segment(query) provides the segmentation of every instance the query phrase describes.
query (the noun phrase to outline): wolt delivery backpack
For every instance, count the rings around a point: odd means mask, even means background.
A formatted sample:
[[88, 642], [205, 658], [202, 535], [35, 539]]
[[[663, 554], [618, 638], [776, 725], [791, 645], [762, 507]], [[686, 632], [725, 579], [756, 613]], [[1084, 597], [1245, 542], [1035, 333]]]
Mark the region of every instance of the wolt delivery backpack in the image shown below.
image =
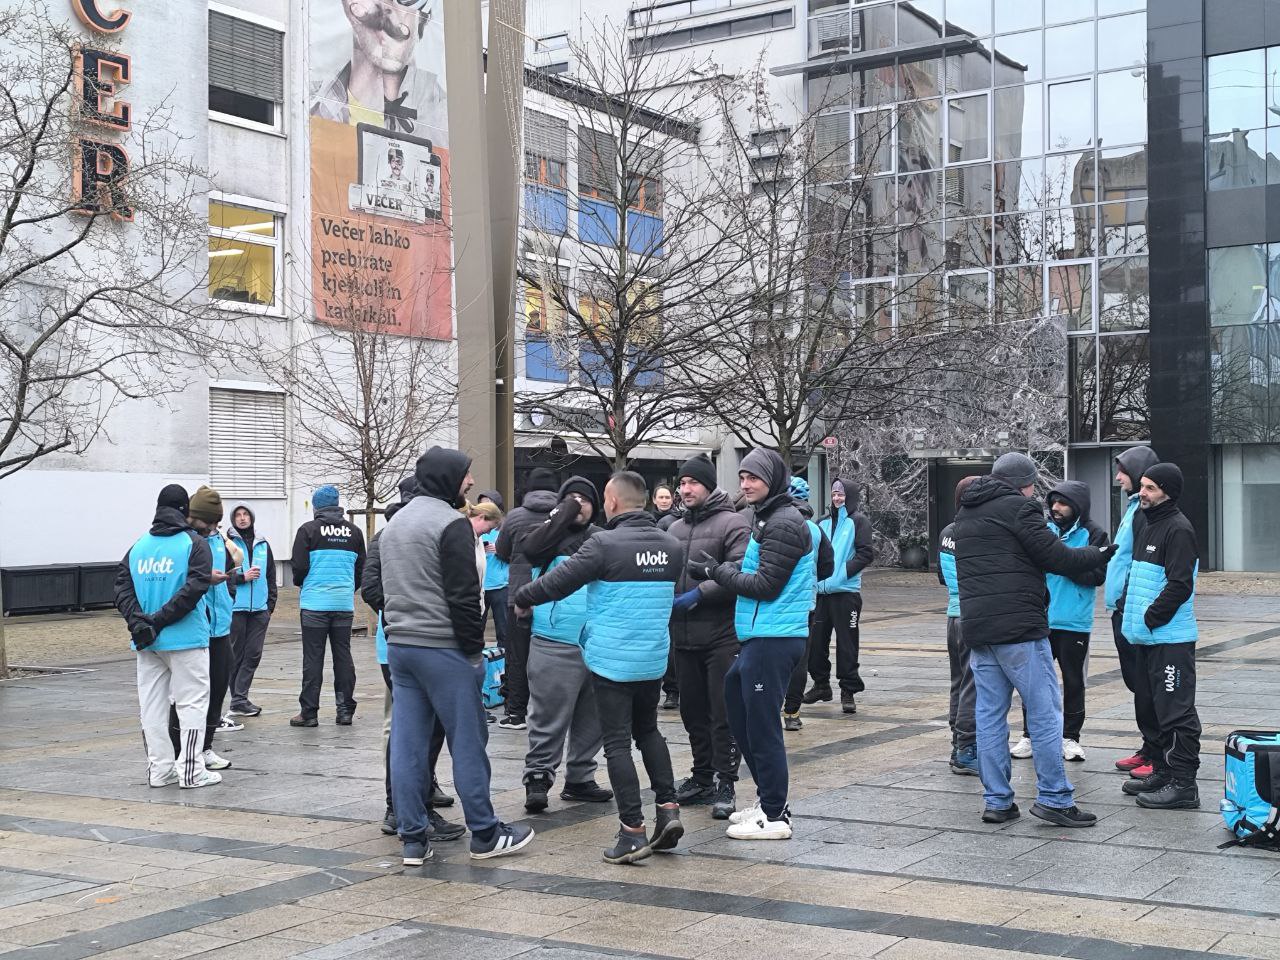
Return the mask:
[[505, 670], [505, 653], [498, 647], [486, 647], [483, 652], [483, 658], [485, 666], [485, 677], [482, 688], [482, 696], [484, 707], [492, 709], [504, 703], [503, 689]]
[[1228, 736], [1225, 747], [1225, 794], [1220, 808], [1227, 829], [1233, 833], [1239, 845], [1271, 847], [1280, 851], [1280, 732], [1238, 730]]

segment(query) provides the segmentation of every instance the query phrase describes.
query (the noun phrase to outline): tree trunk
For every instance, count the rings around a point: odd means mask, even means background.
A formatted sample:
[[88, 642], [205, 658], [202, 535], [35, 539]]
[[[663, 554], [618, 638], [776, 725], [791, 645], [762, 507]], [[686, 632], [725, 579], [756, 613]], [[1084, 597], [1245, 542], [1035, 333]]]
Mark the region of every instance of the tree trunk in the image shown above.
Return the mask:
[[8, 669], [6, 641], [5, 640], [5, 628], [3, 614], [3, 598], [2, 585], [0, 585], [0, 680], [7, 678], [9, 674]]
[[365, 504], [365, 531], [366, 545], [373, 540], [376, 530], [376, 515], [375, 510], [376, 502], [371, 499], [366, 499]]

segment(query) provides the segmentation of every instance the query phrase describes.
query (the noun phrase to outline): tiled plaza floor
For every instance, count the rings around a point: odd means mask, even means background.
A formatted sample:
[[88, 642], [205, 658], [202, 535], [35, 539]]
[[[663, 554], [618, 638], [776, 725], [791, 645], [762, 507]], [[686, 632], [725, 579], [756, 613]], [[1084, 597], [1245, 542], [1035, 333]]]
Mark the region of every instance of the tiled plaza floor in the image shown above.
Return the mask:
[[[1280, 854], [1221, 849], [1222, 738], [1235, 727], [1280, 728], [1280, 599], [1202, 596], [1199, 701], [1205, 729], [1200, 812], [1143, 811], [1122, 795], [1113, 761], [1137, 745], [1107, 623], [1099, 619], [1092, 652], [1085, 762], [1070, 769], [1082, 805], [1101, 817], [1094, 830], [1061, 831], [1028, 817], [1004, 827], [982, 824], [980, 784], [948, 770], [944, 596], [939, 589], [871, 583], [863, 619], [865, 693], [853, 718], [829, 704], [805, 709], [803, 732], [790, 735], [795, 838], [784, 843], [731, 842], [704, 806], [685, 809], [686, 837], [677, 853], [627, 868], [604, 865], [599, 854], [616, 827], [612, 807], [553, 801], [548, 813], [531, 819], [540, 836], [523, 854], [485, 863], [469, 861], [464, 841], [438, 845], [435, 862], [411, 871], [399, 866], [398, 844], [376, 830], [383, 804], [380, 740], [382, 685], [369, 639], [357, 640], [360, 708], [352, 728], [335, 727], [328, 711], [318, 729], [293, 730], [300, 652], [291, 624], [278, 622], [252, 694], [266, 712], [216, 745], [234, 764], [219, 787], [187, 792], [145, 787], [131, 659], [98, 662], [87, 672], [4, 682], [0, 689], [0, 954], [7, 958], [360, 958], [437, 957], [443, 960], [589, 960], [603, 955], [750, 960], [1073, 957], [1082, 960], [1178, 960], [1195, 956], [1280, 958]], [[495, 797], [504, 819], [522, 819], [524, 733], [490, 729]], [[674, 714], [662, 714], [678, 775], [688, 770], [687, 739]], [[1030, 761], [1014, 761], [1019, 803], [1027, 809], [1035, 793]], [[103, 616], [100, 629], [119, 632], [118, 622]]]

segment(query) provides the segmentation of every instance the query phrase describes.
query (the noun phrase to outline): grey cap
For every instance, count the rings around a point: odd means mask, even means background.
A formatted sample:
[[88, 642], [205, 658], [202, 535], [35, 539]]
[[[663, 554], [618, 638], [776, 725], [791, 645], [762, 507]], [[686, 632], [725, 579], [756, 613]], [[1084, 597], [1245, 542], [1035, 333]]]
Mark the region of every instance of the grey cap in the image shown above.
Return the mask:
[[1034, 461], [1023, 453], [1011, 452], [998, 457], [991, 472], [993, 476], [1001, 479], [1018, 489], [1034, 484], [1038, 478], [1038, 469]]

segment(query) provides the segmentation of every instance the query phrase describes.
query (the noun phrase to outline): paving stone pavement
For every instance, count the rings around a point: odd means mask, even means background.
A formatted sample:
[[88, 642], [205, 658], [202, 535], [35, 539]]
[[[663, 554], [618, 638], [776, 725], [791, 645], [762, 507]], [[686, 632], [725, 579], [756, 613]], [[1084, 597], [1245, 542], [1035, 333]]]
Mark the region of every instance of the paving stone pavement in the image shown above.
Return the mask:
[[[735, 843], [701, 806], [683, 811], [688, 832], [678, 851], [630, 868], [605, 865], [599, 855], [615, 828], [613, 806], [554, 802], [531, 822], [540, 836], [519, 856], [477, 863], [466, 856], [465, 841], [438, 845], [435, 861], [420, 869], [402, 869], [395, 840], [382, 837], [381, 679], [369, 639], [356, 640], [359, 710], [352, 728], [335, 727], [330, 711], [316, 729], [292, 730], [301, 654], [292, 623], [277, 622], [252, 694], [265, 713], [215, 745], [234, 765], [219, 786], [194, 792], [145, 785], [131, 661], [127, 653], [78, 672], [0, 683], [0, 954], [8, 958], [301, 958], [378, 960], [429, 955], [464, 960], [589, 960], [613, 956], [764, 960], [1071, 957], [1080, 960], [1178, 960], [1202, 956], [1280, 958], [1280, 854], [1219, 848], [1226, 838], [1216, 809], [1222, 790], [1221, 739], [1234, 727], [1280, 728], [1280, 598], [1202, 596], [1199, 692], [1205, 730], [1200, 811], [1147, 812], [1122, 795], [1113, 761], [1134, 748], [1130, 702], [1119, 676], [1108, 624], [1100, 618], [1093, 642], [1085, 763], [1069, 765], [1081, 804], [1101, 818], [1094, 830], [1059, 830], [1028, 817], [1004, 826], [982, 824], [980, 784], [948, 771], [944, 597], [938, 589], [871, 580], [865, 599], [863, 668], [868, 687], [853, 718], [828, 703], [804, 710], [805, 729], [790, 735], [796, 836], [788, 842]], [[522, 820], [524, 733], [489, 728], [496, 804], [505, 820]], [[689, 766], [687, 738], [673, 713], [661, 715], [678, 773]], [[1014, 762], [1015, 786], [1024, 809], [1035, 796], [1031, 763]], [[119, 633], [118, 621], [102, 615], [96, 628]]]

